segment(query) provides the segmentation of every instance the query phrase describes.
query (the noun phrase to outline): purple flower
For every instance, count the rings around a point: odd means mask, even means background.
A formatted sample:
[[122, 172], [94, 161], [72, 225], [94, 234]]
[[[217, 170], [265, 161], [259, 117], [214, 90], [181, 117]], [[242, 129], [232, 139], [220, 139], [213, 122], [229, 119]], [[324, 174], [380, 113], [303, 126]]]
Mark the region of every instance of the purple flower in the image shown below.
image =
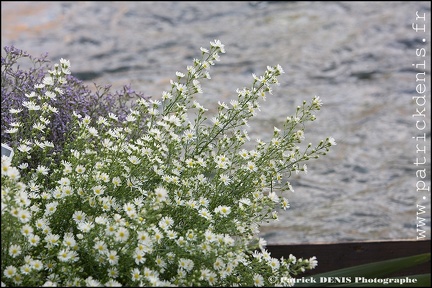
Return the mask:
[[[51, 100], [50, 105], [57, 107], [59, 113], [53, 115], [49, 124], [48, 123], [49, 132], [45, 140], [52, 142], [56, 150], [54, 152], [62, 152], [66, 139], [72, 136], [69, 125], [74, 111], [82, 115], [88, 115], [96, 120], [99, 116], [107, 116], [109, 111], [116, 114], [120, 120], [124, 120], [129, 112], [130, 107], [125, 104], [131, 99], [144, 98], [143, 93], [135, 92], [129, 85], [125, 85], [122, 90], [113, 92], [110, 85], [103, 87], [95, 84], [95, 92], [92, 91], [80, 80], [71, 75], [66, 75], [67, 83], [62, 86], [63, 94], [57, 96], [56, 100]], [[34, 91], [35, 84], [40, 84], [50, 68], [50, 62], [47, 58], [47, 53], [38, 58], [33, 57], [26, 52], [11, 46], [4, 46], [5, 56], [1, 58], [1, 141], [12, 147], [16, 146], [16, 139], [30, 138], [30, 129], [20, 129], [18, 133], [22, 133], [13, 137], [4, 131], [10, 128], [10, 124], [14, 121], [13, 115], [9, 112], [11, 108], [17, 109], [22, 108], [22, 102], [28, 100], [25, 94], [29, 94]], [[24, 124], [30, 125], [28, 111], [24, 109], [20, 114], [20, 121]]]

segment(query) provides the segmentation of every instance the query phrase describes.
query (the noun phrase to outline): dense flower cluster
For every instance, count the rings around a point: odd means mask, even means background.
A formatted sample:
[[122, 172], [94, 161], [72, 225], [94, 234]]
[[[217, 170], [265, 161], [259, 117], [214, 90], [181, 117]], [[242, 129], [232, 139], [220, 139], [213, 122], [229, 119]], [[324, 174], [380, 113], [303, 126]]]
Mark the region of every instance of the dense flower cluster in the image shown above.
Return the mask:
[[[69, 61], [61, 59], [40, 83], [23, 91], [27, 98], [10, 111], [13, 115], [26, 112], [31, 122], [11, 126], [7, 132], [12, 135], [20, 133], [13, 158], [2, 157], [1, 184], [2, 286], [257, 286], [290, 285], [288, 279], [318, 265], [315, 257], [304, 259], [291, 256], [286, 259], [273, 258], [266, 248], [266, 241], [258, 236], [260, 222], [277, 218], [278, 211], [290, 207], [284, 193], [292, 188], [287, 179], [292, 172], [306, 171], [305, 161], [324, 155], [335, 142], [330, 136], [313, 147], [311, 143], [303, 150], [297, 145], [304, 140], [304, 123], [315, 120], [314, 111], [320, 109], [322, 103], [318, 96], [298, 107], [294, 115], [287, 117], [282, 129], [275, 128], [272, 139], [267, 143], [258, 139], [255, 149], [246, 149], [244, 145], [248, 141], [247, 122], [259, 109], [259, 102], [272, 92], [271, 86], [278, 83], [277, 76], [284, 72], [280, 66], [268, 67], [262, 76], [253, 75], [253, 86], [237, 90], [238, 97], [228, 104], [220, 102], [217, 114], [211, 118], [207, 117], [206, 109], [193, 98], [193, 94], [202, 93], [200, 79], [210, 79], [209, 70], [225, 51], [222, 42], [214, 40], [209, 49], [201, 48], [201, 58], [194, 60], [185, 73], [177, 72], [169, 91], [163, 91], [161, 100], [139, 98], [123, 120], [114, 110], [95, 118], [81, 110], [74, 111], [70, 122], [69, 135], [57, 156], [60, 160], [57, 164], [52, 161], [55, 144], [43, 138], [51, 133], [46, 127], [47, 121], [63, 109], [57, 102], [64, 90], [70, 72]], [[27, 164], [32, 152], [44, 156], [35, 168]]]
[[[144, 98], [143, 94], [135, 92], [129, 85], [125, 85], [121, 91], [110, 92], [112, 87], [95, 85], [94, 93], [84, 83], [71, 75], [70, 71], [65, 71], [64, 76], [58, 79], [59, 83], [54, 83], [53, 70], [46, 76], [46, 70], [50, 68], [46, 53], [37, 59], [24, 51], [11, 46], [4, 47], [5, 55], [1, 60], [1, 136], [2, 142], [17, 145], [19, 139], [43, 136], [44, 140], [54, 145], [54, 152], [58, 153], [62, 150], [67, 138], [70, 137], [70, 124], [74, 111], [95, 118], [105, 115], [115, 106], [119, 119], [124, 120], [129, 110], [131, 99]], [[30, 114], [42, 107], [35, 105], [36, 92], [51, 98], [45, 104], [58, 109], [41, 123], [35, 124]], [[32, 154], [33, 160], [28, 164], [32, 165], [37, 163], [42, 159], [38, 154]], [[33, 126], [37, 129], [18, 129], [18, 126]], [[57, 91], [47, 91], [50, 86], [55, 86]], [[45, 130], [41, 133], [35, 133], [39, 130]], [[28, 68], [24, 70], [23, 66]]]

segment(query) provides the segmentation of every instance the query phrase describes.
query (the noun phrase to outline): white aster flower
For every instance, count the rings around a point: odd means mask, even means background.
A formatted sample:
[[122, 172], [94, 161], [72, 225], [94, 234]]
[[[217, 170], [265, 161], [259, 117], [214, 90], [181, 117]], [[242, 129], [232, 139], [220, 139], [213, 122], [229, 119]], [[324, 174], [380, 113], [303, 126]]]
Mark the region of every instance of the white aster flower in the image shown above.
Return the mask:
[[49, 168], [46, 167], [42, 165], [38, 165], [37, 170], [36, 168], [36, 172], [43, 175], [47, 175], [49, 171]]
[[76, 223], [82, 222], [86, 220], [86, 214], [82, 211], [76, 211], [72, 216], [72, 217]]
[[221, 182], [225, 185], [228, 185], [231, 181], [231, 179], [229, 178], [230, 177], [224, 174], [221, 174], [220, 177]]
[[318, 264], [318, 262], [315, 256], [312, 257], [308, 259], [309, 264], [309, 268], [312, 269], [314, 269]]
[[119, 227], [117, 232], [116, 235], [116, 241], [121, 242], [125, 242], [129, 237], [129, 230], [124, 227]]
[[227, 217], [230, 213], [231, 211], [231, 207], [227, 206], [221, 205], [215, 208], [215, 213], [217, 213], [221, 215], [223, 217]]
[[55, 100], [57, 96], [54, 92], [50, 91], [46, 91], [45, 94], [45, 96], [51, 99]]
[[216, 47], [219, 48], [221, 53], [225, 53], [224, 44], [222, 44], [220, 40], [215, 39], [212, 43], [211, 41], [210, 43], [212, 47]]
[[10, 278], [14, 277], [15, 276], [17, 272], [17, 268], [11, 265], [5, 268], [4, 273], [5, 277]]
[[276, 193], [272, 191], [272, 193], [271, 191], [268, 195], [268, 198], [275, 203], [278, 203], [279, 202], [279, 198]]
[[19, 219], [21, 223], [26, 223], [30, 221], [31, 217], [31, 212], [27, 210], [23, 209], [20, 209], [18, 212], [17, 218]]
[[260, 287], [264, 286], [264, 280], [263, 276], [262, 276], [258, 274], [254, 274], [253, 279], [254, 286]]
[[42, 108], [33, 101], [25, 101], [21, 104], [29, 110], [32, 111], [39, 110]]
[[105, 188], [103, 186], [99, 185], [96, 186], [92, 188], [92, 189], [95, 195], [100, 196], [104, 194]]
[[90, 222], [86, 221], [82, 221], [84, 222], [79, 222], [78, 225], [78, 229], [82, 232], [86, 233], [90, 231], [94, 226], [94, 224]]
[[165, 188], [161, 187], [159, 187], [155, 189], [156, 198], [158, 202], [163, 202], [167, 200], [168, 192]]
[[12, 244], [9, 248], [9, 257], [10, 255], [13, 259], [14, 258], [20, 255], [22, 251], [21, 247], [20, 245]]

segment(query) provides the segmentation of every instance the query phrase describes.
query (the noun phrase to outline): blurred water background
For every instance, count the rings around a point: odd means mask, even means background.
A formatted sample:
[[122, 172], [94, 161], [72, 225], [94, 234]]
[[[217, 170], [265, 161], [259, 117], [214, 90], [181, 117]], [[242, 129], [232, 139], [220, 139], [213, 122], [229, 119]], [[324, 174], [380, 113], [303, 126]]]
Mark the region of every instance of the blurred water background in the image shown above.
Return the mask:
[[[1, 47], [13, 45], [35, 56], [48, 52], [49, 59], [55, 62], [62, 58], [70, 59], [72, 73], [91, 87], [93, 82], [103, 85], [111, 83], [116, 90], [127, 84], [153, 98], [159, 98], [177, 71], [183, 71], [210, 41], [220, 38], [227, 51], [211, 70], [212, 80], [202, 83], [204, 92], [198, 102], [215, 111], [218, 100], [228, 102], [236, 97], [235, 89], [251, 85], [252, 73], [261, 75], [268, 65], [280, 64], [286, 72], [279, 79], [281, 83], [262, 105], [261, 111], [250, 124], [249, 133], [252, 139], [269, 140], [274, 126], [279, 127], [303, 100], [309, 100], [317, 94], [325, 104], [313, 124], [306, 127], [306, 142], [316, 143], [328, 136], [334, 137], [338, 143], [327, 156], [308, 163], [308, 173], [290, 177], [295, 192], [288, 195], [292, 209], [280, 212], [279, 221], [263, 225], [261, 233], [270, 244], [276, 244], [417, 239], [418, 205], [425, 206], [424, 223], [425, 239], [430, 239], [430, 191], [417, 191], [416, 184], [420, 179], [430, 188], [430, 114], [430, 27], [431, 5], [429, 1], [371, 2], [236, 1], [216, 2], [151, 1], [119, 2], [89, 1], [13, 2], [1, 1]], [[416, 128], [416, 108], [420, 108], [412, 97], [421, 95], [416, 92], [416, 75], [425, 71], [427, 82], [426, 129], [421, 131]], [[417, 32], [412, 28], [412, 22], [427, 27], [427, 33]], [[426, 179], [416, 178], [417, 169], [426, 169]], [[417, 157], [429, 159], [425, 165], [415, 166]], [[426, 57], [416, 56], [416, 49], [426, 48]], [[426, 145], [426, 153], [416, 152], [416, 144]], [[412, 139], [426, 133], [426, 142]], [[411, 64], [427, 62], [424, 68]], [[416, 19], [416, 13], [426, 19]]]

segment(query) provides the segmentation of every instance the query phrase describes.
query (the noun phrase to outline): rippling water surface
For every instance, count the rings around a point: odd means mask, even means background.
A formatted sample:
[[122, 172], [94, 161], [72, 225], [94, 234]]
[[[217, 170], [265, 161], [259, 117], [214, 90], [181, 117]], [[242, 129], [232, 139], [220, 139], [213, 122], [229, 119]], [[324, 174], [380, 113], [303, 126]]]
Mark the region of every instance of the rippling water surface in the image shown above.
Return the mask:
[[[134, 89], [158, 99], [177, 71], [183, 71], [199, 53], [199, 47], [207, 47], [210, 40], [219, 39], [225, 44], [227, 52], [211, 70], [212, 80], [203, 83], [204, 93], [199, 101], [214, 110], [218, 100], [228, 101], [236, 96], [235, 89], [250, 85], [252, 73], [261, 74], [268, 65], [280, 64], [286, 72], [280, 79], [281, 84], [261, 107], [261, 112], [251, 124], [250, 137], [268, 139], [274, 129], [303, 101], [319, 95], [325, 104], [313, 126], [306, 127], [306, 142], [315, 142], [332, 135], [338, 143], [326, 157], [309, 162], [307, 175], [293, 175], [290, 179], [295, 190], [289, 197], [292, 209], [280, 213], [278, 222], [264, 225], [261, 230], [270, 245], [304, 242], [405, 239], [417, 239], [416, 213], [418, 204], [426, 207], [426, 238], [430, 238], [430, 192], [416, 192], [416, 169], [426, 169], [425, 184], [430, 187], [430, 161], [423, 168], [413, 164], [418, 156], [430, 158], [430, 105], [426, 109], [426, 141], [420, 144], [428, 146], [425, 154], [416, 153], [414, 136], [422, 135], [415, 125], [417, 104], [411, 98], [419, 95], [416, 91], [416, 74], [424, 71], [428, 82], [426, 96], [430, 104], [430, 2], [315, 2], [285, 1], [265, 2], [70, 2], [2, 2], [2, 46], [13, 45], [36, 56], [48, 51], [50, 60], [56, 61], [62, 57], [71, 60], [73, 74], [87, 83], [110, 84], [117, 88], [130, 83]], [[429, 33], [414, 32], [412, 22], [427, 25]], [[427, 54], [424, 58], [416, 56], [416, 49], [426, 48]], [[424, 60], [428, 63], [424, 69], [411, 65]], [[426, 15], [426, 21], [416, 20], [416, 12]]]

